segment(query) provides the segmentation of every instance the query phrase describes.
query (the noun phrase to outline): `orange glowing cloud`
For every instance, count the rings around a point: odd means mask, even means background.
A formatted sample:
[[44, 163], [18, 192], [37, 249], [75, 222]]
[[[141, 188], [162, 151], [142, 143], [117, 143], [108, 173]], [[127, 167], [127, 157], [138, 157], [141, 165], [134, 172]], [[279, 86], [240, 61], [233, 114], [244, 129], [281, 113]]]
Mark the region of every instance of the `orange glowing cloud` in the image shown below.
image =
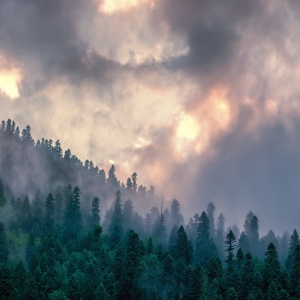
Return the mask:
[[19, 87], [21, 82], [23, 78], [20, 68], [13, 66], [8, 65], [7, 61], [5, 60], [4, 56], [0, 55], [0, 92], [6, 94], [9, 98], [14, 99], [18, 98], [20, 96], [19, 93]]
[[200, 154], [205, 151], [210, 144], [211, 139], [215, 136], [228, 128], [231, 121], [232, 115], [230, 108], [228, 99], [226, 99], [226, 89], [217, 89], [212, 91], [208, 97], [202, 101], [188, 113], [182, 111], [177, 125], [176, 136], [175, 138], [176, 142], [177, 150], [181, 156], [186, 157], [187, 153], [191, 151]]
[[145, 2], [145, 0], [104, 0], [100, 6], [99, 9], [100, 11], [108, 14], [112, 14], [119, 11], [127, 11], [135, 7], [143, 2]]

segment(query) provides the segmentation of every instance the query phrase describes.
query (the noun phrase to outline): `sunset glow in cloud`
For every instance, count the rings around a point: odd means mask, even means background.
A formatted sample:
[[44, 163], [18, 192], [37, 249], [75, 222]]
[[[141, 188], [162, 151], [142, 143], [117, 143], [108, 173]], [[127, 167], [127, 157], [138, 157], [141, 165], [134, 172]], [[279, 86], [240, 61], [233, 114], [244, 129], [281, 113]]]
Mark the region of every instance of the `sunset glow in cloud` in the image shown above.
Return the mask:
[[[298, 80], [300, 72], [300, 44], [297, 39], [300, 32], [300, 6], [297, 1], [286, 1], [275, 4], [265, 1], [215, 1], [101, 0], [53, 1], [11, 1], [0, 1], [0, 30], [1, 36], [0, 55], [0, 119], [13, 119], [22, 127], [31, 126], [34, 140], [43, 137], [61, 141], [64, 150], [70, 148], [83, 161], [88, 159], [106, 168], [114, 161], [121, 182], [135, 171], [139, 174], [140, 184], [156, 186], [159, 193], [164, 192], [167, 198], [177, 194], [191, 211], [198, 210], [210, 200], [222, 209], [225, 201], [239, 212], [258, 208], [261, 203], [269, 204], [284, 199], [297, 208], [295, 197], [300, 194], [300, 188], [297, 180], [300, 176], [300, 141], [298, 137], [300, 129], [300, 92]], [[297, 218], [293, 214], [286, 212], [289, 220]], [[227, 211], [223, 210], [230, 218], [234, 211]], [[7, 101], [19, 98], [23, 101]]]
[[122, 11], [130, 10], [132, 8], [138, 5], [141, 0], [104, 0], [102, 4], [100, 6], [100, 10], [105, 13], [111, 14], [115, 12]]
[[5, 59], [5, 57], [0, 55], [0, 91], [12, 99], [15, 99], [19, 97], [19, 85], [20, 85], [23, 78], [23, 76], [20, 69], [14, 66], [15, 65], [10, 65]]

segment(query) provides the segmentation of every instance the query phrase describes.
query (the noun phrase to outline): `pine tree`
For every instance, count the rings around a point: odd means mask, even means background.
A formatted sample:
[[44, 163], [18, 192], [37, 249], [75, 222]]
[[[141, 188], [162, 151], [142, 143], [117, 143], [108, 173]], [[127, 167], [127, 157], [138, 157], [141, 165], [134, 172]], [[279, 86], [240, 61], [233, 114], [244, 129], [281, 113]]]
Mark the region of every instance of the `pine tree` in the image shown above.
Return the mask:
[[252, 257], [251, 253], [247, 253], [245, 257], [245, 261], [241, 272], [241, 294], [240, 294], [243, 299], [249, 296], [250, 294], [254, 294], [256, 289], [257, 283], [257, 275], [255, 272], [255, 266]]
[[22, 228], [27, 232], [30, 232], [30, 230], [33, 224], [32, 223], [32, 216], [31, 205], [28, 196], [26, 196], [23, 202], [22, 207], [21, 223]]
[[238, 243], [238, 247], [241, 248], [244, 253], [252, 253], [252, 250], [250, 242], [248, 237], [244, 231], [243, 231], [240, 236]]
[[24, 293], [26, 285], [27, 274], [26, 271], [25, 266], [22, 260], [20, 260], [18, 264], [16, 266], [13, 271], [12, 278], [12, 280], [13, 290], [11, 299], [20, 299], [20, 300], [24, 298]]
[[132, 187], [134, 194], [136, 193], [137, 189], [137, 176], [138, 176], [136, 172], [135, 172], [131, 175], [132, 183]]
[[54, 232], [54, 199], [51, 193], [47, 196], [47, 197], [45, 205], [45, 210], [44, 225], [44, 229], [45, 235], [52, 235]]
[[123, 215], [121, 199], [121, 192], [117, 190], [116, 194], [116, 198], [110, 225], [109, 229], [110, 237], [110, 243], [112, 248], [114, 248], [121, 240], [123, 232]]
[[275, 246], [272, 243], [268, 246], [266, 254], [265, 252], [266, 257], [264, 261], [263, 277], [264, 285], [264, 291], [268, 291], [270, 285], [272, 282], [276, 286], [277, 290], [281, 290], [281, 268], [278, 260], [278, 256], [277, 251]]
[[56, 194], [55, 199], [55, 221], [58, 226], [60, 226], [62, 221], [63, 207], [63, 198], [62, 191], [61, 187], [59, 187]]
[[95, 228], [93, 227], [100, 224], [100, 201], [98, 197], [94, 197], [91, 206], [91, 213], [90, 224], [90, 228]]
[[0, 299], [9, 299], [12, 292], [12, 286], [11, 279], [12, 281], [11, 275], [11, 271], [8, 265], [3, 263], [1, 263], [0, 266]]
[[183, 225], [184, 221], [183, 222], [183, 217], [180, 210], [180, 204], [177, 199], [174, 199], [171, 204], [170, 219], [171, 217], [171, 226], [172, 228], [175, 224], [176, 225], [178, 226]]
[[0, 222], [0, 263], [6, 263], [8, 259], [8, 248], [7, 237], [5, 231], [4, 225], [3, 222]]
[[109, 299], [113, 300], [117, 299], [116, 281], [114, 276], [112, 272], [108, 273], [104, 280], [104, 287], [109, 296]]
[[226, 283], [228, 288], [235, 287], [237, 287], [238, 282], [237, 277], [237, 272], [234, 257], [234, 252], [236, 239], [232, 231], [230, 230], [226, 237], [225, 244], [226, 248], [225, 251], [227, 252], [226, 265], [227, 266], [226, 271]]
[[251, 244], [252, 248], [253, 255], [258, 256], [259, 254], [259, 229], [258, 218], [254, 215], [251, 220], [250, 225], [249, 240]]
[[297, 299], [300, 298], [300, 245], [298, 244], [295, 249], [293, 257], [294, 257], [292, 268], [290, 275], [290, 281], [289, 288], [291, 296]]
[[210, 283], [216, 279], [219, 283], [222, 279], [223, 272], [222, 268], [222, 264], [219, 258], [220, 257], [214, 256], [216, 257], [211, 258], [208, 263], [206, 268], [207, 274], [207, 278], [209, 283]]
[[219, 216], [218, 215], [216, 230], [216, 245], [220, 259], [222, 260], [220, 261], [224, 261], [224, 248], [225, 230], [225, 218], [221, 212]]
[[160, 243], [165, 244], [166, 238], [166, 228], [165, 224], [164, 215], [161, 213], [159, 217], [157, 219], [153, 226], [153, 236], [158, 243]]
[[204, 264], [208, 262], [211, 257], [215, 256], [216, 252], [216, 247], [213, 241], [210, 237], [209, 233], [210, 229], [209, 220], [206, 213], [202, 211], [201, 217], [200, 215], [197, 231], [196, 249], [195, 258], [196, 262], [199, 262], [200, 264]]
[[300, 244], [299, 235], [296, 229], [295, 231], [294, 229], [293, 233], [290, 238], [289, 243], [288, 257], [287, 258], [285, 267], [286, 267], [287, 272], [289, 272], [291, 271], [294, 258], [294, 255], [296, 247]]
[[169, 236], [169, 252], [174, 258], [175, 256], [176, 240], [177, 238], [178, 226], [175, 224], [171, 230], [171, 232]]
[[140, 251], [140, 243], [139, 236], [132, 230], [130, 230], [127, 236], [127, 246], [124, 263], [122, 276], [121, 281], [121, 290], [118, 298], [125, 300], [130, 299], [138, 299], [139, 292], [137, 282], [137, 269], [141, 258]]
[[132, 224], [133, 218], [133, 208], [132, 201], [129, 199], [125, 201], [123, 208], [123, 213], [124, 227], [125, 231], [127, 229], [132, 229], [133, 223]]
[[238, 295], [234, 288], [232, 287], [228, 289], [226, 293], [226, 300], [238, 300]]
[[265, 300], [264, 294], [263, 293], [261, 289], [258, 289], [258, 290], [255, 297], [256, 297], [256, 300]]
[[210, 235], [211, 237], [215, 237], [216, 233], [215, 224], [214, 215], [215, 211], [215, 207], [213, 203], [211, 201], [207, 206], [207, 210], [206, 210], [208, 218], [209, 218], [210, 230]]
[[190, 264], [190, 263], [192, 259], [192, 250], [190, 247], [188, 239], [185, 231], [182, 225], [178, 228], [177, 235], [175, 247], [175, 256], [177, 260], [182, 259], [186, 264]]

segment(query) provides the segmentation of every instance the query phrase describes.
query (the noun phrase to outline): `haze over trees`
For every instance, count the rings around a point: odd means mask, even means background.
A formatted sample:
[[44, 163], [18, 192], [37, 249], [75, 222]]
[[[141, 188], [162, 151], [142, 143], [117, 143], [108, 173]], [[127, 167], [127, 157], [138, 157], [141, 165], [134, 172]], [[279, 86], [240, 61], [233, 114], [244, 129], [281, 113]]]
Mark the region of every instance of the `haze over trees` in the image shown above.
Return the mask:
[[[68, 150], [63, 154], [59, 141], [54, 144], [51, 140], [33, 141], [29, 125], [21, 132], [13, 121], [2, 122], [0, 133], [0, 299], [201, 299], [300, 299], [300, 254], [299, 235], [296, 228], [290, 236], [286, 231], [281, 238], [271, 230], [264, 237], [259, 234], [259, 218], [252, 212], [247, 213], [242, 231], [235, 225], [225, 230], [226, 219], [222, 213], [215, 217], [216, 208], [211, 201], [204, 212], [199, 211], [185, 223], [180, 202], [175, 198], [165, 207], [161, 207], [161, 199], [155, 195], [155, 187], [138, 186], [138, 176], [135, 172], [128, 178], [126, 185], [117, 179], [113, 165], [106, 176], [105, 170], [99, 170], [90, 160], [83, 163]], [[105, 214], [101, 212], [101, 207], [107, 207]]]

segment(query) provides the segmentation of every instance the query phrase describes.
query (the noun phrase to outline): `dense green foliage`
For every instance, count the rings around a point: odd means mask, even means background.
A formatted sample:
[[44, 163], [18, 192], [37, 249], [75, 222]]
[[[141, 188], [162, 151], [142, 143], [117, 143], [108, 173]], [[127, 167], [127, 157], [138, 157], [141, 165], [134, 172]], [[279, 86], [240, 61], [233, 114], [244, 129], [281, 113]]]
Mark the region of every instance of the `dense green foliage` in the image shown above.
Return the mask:
[[[30, 127], [23, 130], [21, 138], [18, 130], [11, 121], [1, 125], [0, 140], [5, 142], [4, 148], [18, 147], [28, 154], [30, 148], [36, 160], [40, 152], [52, 167], [49, 176], [53, 176], [61, 170], [65, 175], [58, 174], [60, 185], [55, 185], [56, 178], [48, 185], [43, 185], [33, 193], [36, 184], [26, 186], [29, 196], [20, 188], [14, 193], [15, 182], [10, 184], [11, 177], [2, 170], [0, 182], [0, 299], [79, 299], [221, 299], [300, 299], [300, 253], [299, 236], [296, 229], [290, 237], [287, 232], [281, 237], [276, 237], [272, 230], [265, 236], [259, 237], [259, 222], [257, 216], [250, 211], [246, 217], [244, 229], [241, 233], [235, 224], [225, 232], [225, 218], [221, 212], [215, 223], [215, 207], [213, 203], [209, 203], [206, 211], [195, 215], [185, 226], [178, 199], [174, 199], [169, 208], [159, 209], [154, 205], [144, 217], [135, 211], [135, 205], [147, 200], [150, 205], [156, 201], [154, 186], [148, 190], [142, 186], [137, 187], [137, 176], [135, 172], [127, 181], [126, 186], [117, 180], [114, 166], [109, 170], [107, 179], [104, 171], [94, 167], [90, 161], [84, 165], [67, 151], [63, 157], [59, 142], [52, 146], [52, 142], [44, 141], [35, 144], [30, 135]], [[113, 201], [104, 218], [100, 217], [101, 203], [105, 202], [107, 207], [111, 196]], [[13, 156], [20, 155], [25, 166], [29, 161], [17, 151]], [[8, 158], [7, 171], [15, 169], [10, 165], [13, 161]], [[47, 194], [41, 193], [42, 189], [48, 188]], [[77, 184], [80, 177], [82, 192]], [[44, 147], [51, 149], [49, 153], [45, 152]], [[94, 195], [87, 191], [90, 187]], [[98, 188], [93, 188], [96, 181]]]

